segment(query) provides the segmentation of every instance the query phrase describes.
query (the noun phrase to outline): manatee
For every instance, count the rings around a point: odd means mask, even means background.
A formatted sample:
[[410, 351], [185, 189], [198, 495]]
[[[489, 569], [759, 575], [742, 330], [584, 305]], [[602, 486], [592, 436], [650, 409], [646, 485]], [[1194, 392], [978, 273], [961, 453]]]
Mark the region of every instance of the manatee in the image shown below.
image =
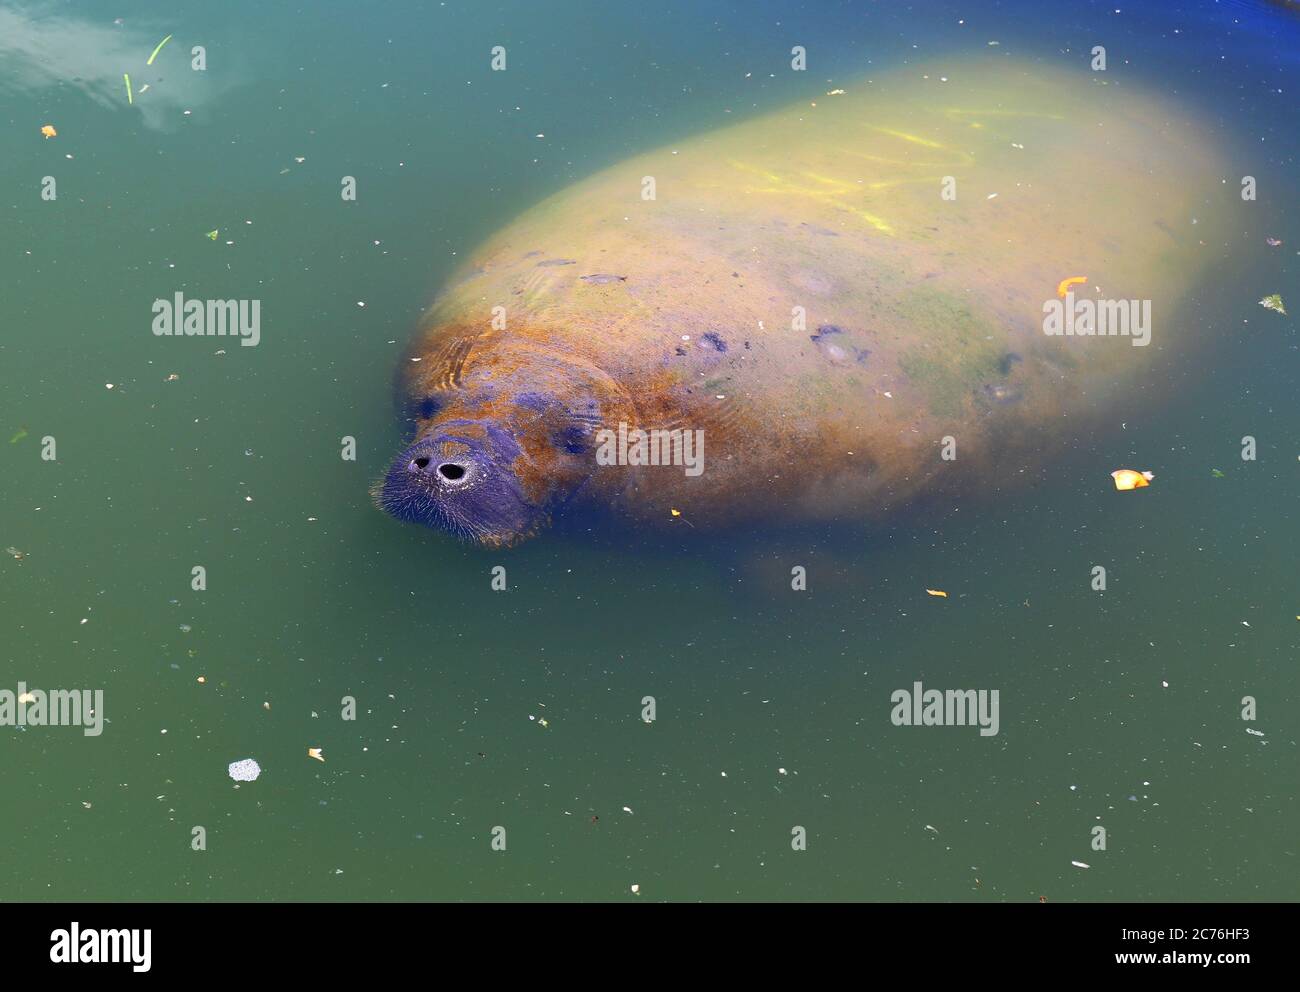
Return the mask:
[[[1170, 357], [1186, 351], [1196, 324], [1177, 317], [1197, 279], [1217, 260], [1213, 237], [1227, 208], [1222, 155], [1183, 107], [1130, 86], [1101, 85], [1097, 74], [990, 57], [909, 68], [624, 161], [546, 199], [483, 244], [431, 306], [399, 369], [398, 393], [415, 431], [372, 492], [387, 513], [489, 545], [509, 545], [536, 533], [558, 514], [612, 515], [630, 526], [685, 517], [696, 528], [876, 518], [939, 486], [981, 486], [1038, 463], [1065, 437], [1168, 374]], [[1065, 301], [1151, 301], [1150, 338], [1045, 333], [1061, 282], [1077, 277]], [[702, 438], [702, 471], [684, 469], [683, 439]], [[958, 444], [955, 463], [939, 456], [948, 436]]]

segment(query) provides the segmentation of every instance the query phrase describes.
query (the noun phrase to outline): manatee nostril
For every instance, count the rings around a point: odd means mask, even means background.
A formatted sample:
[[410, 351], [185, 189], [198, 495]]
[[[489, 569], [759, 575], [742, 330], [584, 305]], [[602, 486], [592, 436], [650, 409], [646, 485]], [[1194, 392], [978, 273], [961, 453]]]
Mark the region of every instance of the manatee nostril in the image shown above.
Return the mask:
[[444, 463], [438, 467], [438, 473], [444, 478], [453, 481], [463, 478], [465, 474], [465, 469], [460, 465], [453, 463]]
[[430, 459], [427, 457], [420, 457], [413, 460], [411, 463], [413, 470], [423, 470], [427, 468], [430, 463]]

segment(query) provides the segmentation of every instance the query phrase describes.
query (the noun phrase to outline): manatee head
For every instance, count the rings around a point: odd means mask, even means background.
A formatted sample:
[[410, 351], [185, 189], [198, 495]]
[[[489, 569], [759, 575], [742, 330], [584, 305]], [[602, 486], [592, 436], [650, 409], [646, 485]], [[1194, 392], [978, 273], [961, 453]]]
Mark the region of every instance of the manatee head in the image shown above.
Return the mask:
[[375, 493], [380, 506], [396, 518], [445, 530], [459, 537], [489, 545], [511, 544], [532, 534], [544, 520], [546, 499], [527, 493], [521, 471], [528, 460], [522, 446], [509, 429], [490, 420], [459, 419], [443, 421], [420, 433], [414, 442], [397, 455]]
[[489, 546], [512, 545], [537, 533], [549, 522], [551, 511], [571, 497], [596, 470], [594, 435], [608, 416], [605, 403], [590, 389], [591, 374], [544, 374], [536, 363], [511, 376], [493, 375], [477, 383], [472, 376], [452, 395], [417, 394], [414, 416], [416, 429], [413, 442], [400, 451], [374, 489], [375, 502], [393, 517], [447, 531], [461, 539]]

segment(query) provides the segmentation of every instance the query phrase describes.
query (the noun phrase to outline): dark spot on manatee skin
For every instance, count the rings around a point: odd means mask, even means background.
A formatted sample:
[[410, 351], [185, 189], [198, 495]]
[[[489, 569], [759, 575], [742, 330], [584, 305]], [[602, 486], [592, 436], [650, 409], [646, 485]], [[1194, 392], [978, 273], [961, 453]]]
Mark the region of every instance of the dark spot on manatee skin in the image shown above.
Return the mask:
[[687, 354], [686, 349], [678, 345], [675, 349], [675, 354], [679, 356], [684, 356]]
[[701, 346], [707, 346], [720, 353], [725, 353], [727, 350], [727, 345], [724, 339], [720, 335], [715, 332], [710, 331], [705, 333], [701, 337]]
[[584, 275], [579, 278], [585, 283], [596, 285], [601, 285], [628, 280], [626, 276], [607, 274], [600, 274]]
[[555, 445], [570, 454], [582, 454], [588, 450], [587, 433], [581, 426], [571, 425], [555, 435], [552, 440]]
[[825, 324], [819, 326], [816, 334], [810, 335], [810, 340], [815, 343], [822, 337], [831, 335], [844, 333], [843, 329], [835, 325]]
[[999, 373], [1005, 376], [1009, 374], [1014, 364], [1022, 361], [1021, 356], [1013, 352], [1008, 352], [999, 360], [998, 367]]
[[836, 237], [840, 236], [839, 232], [815, 225], [811, 225], [805, 222], [799, 225], [812, 233], [825, 236]]
[[533, 392], [526, 392], [518, 395], [515, 401], [517, 405], [536, 412], [540, 412], [546, 409], [550, 402], [549, 398], [542, 394]]
[[521, 257], [526, 258], [534, 257], [538, 255], [543, 254], [543, 250], [534, 250], [526, 253]]
[[550, 267], [571, 265], [576, 264], [576, 260], [568, 259], [548, 259], [537, 263], [537, 267]]

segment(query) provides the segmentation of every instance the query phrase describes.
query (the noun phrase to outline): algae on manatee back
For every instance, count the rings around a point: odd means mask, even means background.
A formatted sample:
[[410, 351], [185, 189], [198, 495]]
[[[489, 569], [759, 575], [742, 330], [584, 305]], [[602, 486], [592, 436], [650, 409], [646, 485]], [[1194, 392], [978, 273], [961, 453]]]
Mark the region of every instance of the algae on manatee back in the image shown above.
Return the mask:
[[903, 352], [898, 359], [899, 366], [914, 386], [921, 390], [932, 413], [941, 417], [958, 417], [967, 402], [984, 383], [1004, 375], [1001, 364], [1007, 348], [994, 342], [1005, 337], [1001, 329], [978, 318], [969, 305], [948, 293], [921, 287], [905, 298], [899, 308], [899, 317], [915, 330], [919, 343]]

